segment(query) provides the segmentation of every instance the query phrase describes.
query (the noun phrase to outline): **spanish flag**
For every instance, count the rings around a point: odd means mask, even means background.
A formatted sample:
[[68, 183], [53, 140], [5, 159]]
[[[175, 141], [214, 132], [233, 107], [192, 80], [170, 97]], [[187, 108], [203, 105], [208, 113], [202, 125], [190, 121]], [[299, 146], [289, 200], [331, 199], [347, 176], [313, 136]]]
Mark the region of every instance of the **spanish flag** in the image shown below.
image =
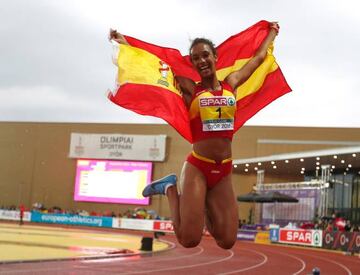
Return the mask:
[[[192, 143], [188, 111], [185, 105], [181, 94], [176, 85], [175, 75], [186, 77], [199, 82], [200, 78], [192, 66], [189, 56], [182, 56], [178, 50], [154, 45], [125, 35], [125, 37], [130, 45], [119, 45], [119, 52], [117, 60], [118, 72], [118, 82], [119, 86], [115, 92], [109, 93], [108, 98], [116, 104], [140, 114], [158, 117], [165, 120], [187, 140]], [[291, 90], [273, 56], [273, 47], [271, 46], [264, 61], [247, 81], [237, 89], [237, 108], [234, 131], [238, 130], [243, 124], [265, 106]], [[241, 68], [253, 56], [269, 32], [269, 22], [261, 21], [244, 31], [229, 38], [217, 47], [218, 56], [217, 67], [217, 78], [222, 81], [228, 74]]]

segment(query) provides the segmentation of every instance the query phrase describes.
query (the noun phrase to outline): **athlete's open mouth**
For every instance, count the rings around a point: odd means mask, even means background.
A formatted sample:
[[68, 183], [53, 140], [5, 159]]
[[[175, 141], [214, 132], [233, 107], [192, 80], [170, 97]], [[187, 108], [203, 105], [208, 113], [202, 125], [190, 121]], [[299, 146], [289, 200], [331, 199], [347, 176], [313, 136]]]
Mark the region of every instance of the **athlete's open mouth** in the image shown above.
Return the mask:
[[205, 71], [210, 70], [210, 67], [208, 65], [204, 65], [204, 66], [199, 67], [199, 71], [202, 72], [207, 72]]

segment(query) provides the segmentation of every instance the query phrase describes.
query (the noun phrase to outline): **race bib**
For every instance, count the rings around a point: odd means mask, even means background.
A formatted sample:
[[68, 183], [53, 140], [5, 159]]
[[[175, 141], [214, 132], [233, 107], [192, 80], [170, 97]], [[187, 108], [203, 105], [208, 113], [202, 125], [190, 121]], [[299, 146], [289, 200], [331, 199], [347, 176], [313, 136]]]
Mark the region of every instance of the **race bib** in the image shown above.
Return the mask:
[[234, 129], [234, 117], [236, 109], [235, 98], [232, 96], [213, 96], [209, 97], [204, 97], [200, 98], [199, 103], [200, 116], [202, 123], [202, 131], [226, 131]]

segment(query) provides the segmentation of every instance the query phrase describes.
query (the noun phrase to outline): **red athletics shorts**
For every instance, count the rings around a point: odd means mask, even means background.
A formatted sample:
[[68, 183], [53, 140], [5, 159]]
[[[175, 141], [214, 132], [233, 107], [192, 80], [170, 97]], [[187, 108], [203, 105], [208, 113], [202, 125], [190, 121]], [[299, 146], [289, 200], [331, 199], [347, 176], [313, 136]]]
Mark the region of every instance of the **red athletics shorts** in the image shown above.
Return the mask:
[[216, 161], [200, 156], [194, 152], [191, 152], [187, 158], [187, 162], [191, 163], [193, 165], [201, 171], [205, 177], [207, 183], [207, 187], [210, 189], [214, 187], [221, 179], [231, 173], [232, 169], [232, 160], [230, 159], [223, 160], [221, 163], [216, 163]]

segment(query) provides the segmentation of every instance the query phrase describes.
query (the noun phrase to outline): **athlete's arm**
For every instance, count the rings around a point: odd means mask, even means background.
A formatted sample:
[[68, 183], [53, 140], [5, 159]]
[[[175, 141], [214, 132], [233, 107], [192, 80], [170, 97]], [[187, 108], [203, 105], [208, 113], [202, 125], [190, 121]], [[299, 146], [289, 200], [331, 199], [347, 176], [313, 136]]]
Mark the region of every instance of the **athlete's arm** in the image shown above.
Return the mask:
[[258, 49], [253, 57], [239, 70], [231, 73], [224, 79], [234, 90], [246, 81], [263, 62], [267, 54], [267, 50], [270, 45], [274, 40], [279, 30], [279, 26], [275, 21], [269, 24], [270, 30], [267, 36]]
[[180, 76], [175, 76], [175, 79], [179, 87], [178, 87], [182, 94], [183, 99], [187, 107], [189, 107], [191, 101], [195, 86], [195, 82], [192, 80], [188, 78]]

